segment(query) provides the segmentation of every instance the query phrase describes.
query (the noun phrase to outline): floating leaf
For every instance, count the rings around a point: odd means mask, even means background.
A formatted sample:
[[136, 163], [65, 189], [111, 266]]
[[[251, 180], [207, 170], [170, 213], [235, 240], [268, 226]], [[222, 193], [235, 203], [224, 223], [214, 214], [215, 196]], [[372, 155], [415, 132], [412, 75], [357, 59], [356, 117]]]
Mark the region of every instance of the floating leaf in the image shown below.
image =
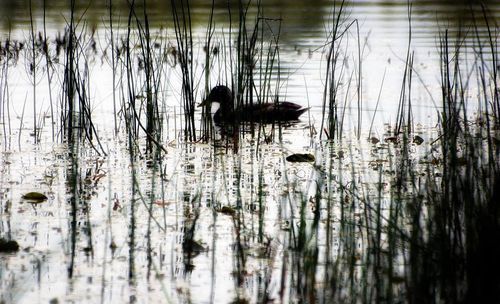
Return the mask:
[[376, 137], [372, 137], [371, 136], [370, 141], [372, 144], [377, 144], [380, 140]]
[[398, 142], [398, 138], [394, 136], [390, 136], [392, 137], [387, 137], [383, 140], [387, 143], [392, 143], [396, 144]]
[[236, 212], [236, 211], [233, 207], [229, 206], [224, 206], [219, 209], [216, 211], [227, 215], [234, 216]]
[[299, 154], [293, 154], [287, 157], [286, 160], [290, 162], [314, 162], [315, 160], [315, 159], [314, 155], [310, 154], [303, 154], [297, 153]]
[[32, 201], [37, 202], [41, 202], [47, 200], [48, 198], [47, 196], [41, 193], [37, 192], [31, 192], [24, 194], [22, 197], [23, 199]]
[[49, 303], [50, 304], [59, 304], [59, 300], [56, 298], [54, 298], [50, 300]]
[[19, 245], [16, 241], [12, 240], [9, 241], [5, 239], [1, 238], [0, 239], [0, 252], [15, 252], [19, 250]]
[[417, 135], [415, 137], [414, 135], [413, 142], [414, 143], [418, 145], [421, 145], [424, 141], [425, 140], [421, 137]]

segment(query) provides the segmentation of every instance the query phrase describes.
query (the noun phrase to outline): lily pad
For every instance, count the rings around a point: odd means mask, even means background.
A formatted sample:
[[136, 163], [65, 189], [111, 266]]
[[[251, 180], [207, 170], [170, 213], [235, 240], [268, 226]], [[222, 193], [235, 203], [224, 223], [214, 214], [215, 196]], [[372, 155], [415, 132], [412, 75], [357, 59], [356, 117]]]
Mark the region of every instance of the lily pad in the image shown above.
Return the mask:
[[37, 202], [41, 202], [47, 200], [48, 198], [47, 196], [41, 193], [37, 192], [28, 192], [22, 196], [23, 199], [32, 201]]
[[227, 215], [234, 216], [236, 212], [235, 208], [234, 208], [230, 206], [224, 206], [217, 210], [216, 211]]
[[314, 155], [306, 153], [307, 154], [302, 154], [299, 153], [290, 155], [285, 159], [289, 162], [314, 162], [315, 160], [315, 159]]
[[395, 144], [398, 143], [399, 140], [398, 139], [396, 136], [389, 136], [391, 137], [387, 137], [383, 140], [387, 143], [391, 143]]
[[421, 145], [424, 141], [425, 140], [421, 137], [417, 135], [415, 137], [414, 135], [413, 142], [414, 143], [417, 145]]
[[16, 241], [12, 240], [9, 241], [5, 239], [1, 238], [0, 239], [0, 252], [4, 252], [8, 253], [11, 252], [15, 252], [19, 250], [19, 245]]

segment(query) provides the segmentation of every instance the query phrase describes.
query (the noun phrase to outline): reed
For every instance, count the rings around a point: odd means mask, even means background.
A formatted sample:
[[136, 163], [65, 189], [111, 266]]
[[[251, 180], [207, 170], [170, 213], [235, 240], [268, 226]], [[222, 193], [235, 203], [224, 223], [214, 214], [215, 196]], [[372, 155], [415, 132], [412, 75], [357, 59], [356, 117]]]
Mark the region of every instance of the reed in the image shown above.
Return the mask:
[[[218, 49], [217, 45], [213, 46], [213, 41], [215, 29], [214, 18], [215, 0], [212, 0], [207, 30], [205, 36], [205, 46], [204, 44], [205, 58], [204, 74], [205, 82], [205, 92], [210, 92], [211, 88], [210, 74], [212, 70], [213, 60], [211, 57], [211, 54], [218, 53]], [[202, 108], [202, 121], [201, 130], [202, 138], [207, 139], [214, 136], [213, 123], [212, 125], [211, 120], [210, 113], [207, 113], [207, 108]]]
[[[204, 255], [210, 277], [208, 301], [215, 302], [221, 278], [217, 272], [220, 264], [230, 262], [227, 283], [235, 302], [372, 303], [499, 302], [499, 247], [494, 240], [500, 239], [498, 126], [500, 113], [498, 78], [498, 24], [485, 6], [473, 6], [458, 32], [441, 29], [438, 39], [440, 74], [440, 103], [436, 108], [438, 123], [422, 143], [416, 139], [420, 132], [413, 121], [414, 101], [412, 97], [418, 62], [413, 50], [411, 4], [408, 8], [408, 42], [396, 117], [381, 142], [361, 140], [363, 127], [363, 53], [357, 21], [348, 22], [346, 2], [335, 2], [326, 53], [326, 65], [320, 136], [303, 148], [315, 156], [314, 162], [290, 164], [285, 157], [290, 154], [278, 124], [248, 129], [234, 125], [224, 147], [196, 143], [213, 135], [210, 121], [204, 119], [199, 130], [194, 111], [197, 84], [191, 2], [171, 0], [176, 46], [168, 55], [178, 61], [182, 79], [182, 142], [170, 142], [168, 158], [165, 146], [165, 121], [166, 109], [178, 114], [159, 99], [170, 81], [164, 52], [169, 43], [153, 34], [146, 3], [129, 2], [126, 33], [121, 38], [112, 19], [114, 3], [110, 0], [108, 9], [113, 78], [113, 134], [125, 131], [126, 171], [130, 176], [129, 188], [125, 189], [126, 206], [117, 217], [108, 205], [105, 242], [113, 242], [110, 219], [127, 223], [121, 246], [123, 259], [132, 291], [141, 279], [187, 283], [198, 270], [197, 255]], [[78, 279], [82, 249], [89, 261], [97, 254], [94, 228], [91, 224], [90, 199], [84, 195], [94, 190], [89, 178], [102, 168], [82, 157], [86, 142], [102, 154], [98, 134], [92, 120], [89, 58], [85, 54], [92, 41], [73, 0], [66, 30], [62, 68], [54, 63], [44, 28], [42, 43], [49, 86], [63, 72], [61, 113], [51, 106], [51, 115], [61, 115], [62, 132], [69, 147], [65, 173], [68, 212], [68, 277]], [[229, 37], [220, 35], [213, 2], [203, 43], [205, 68], [199, 80], [207, 92], [214, 82], [229, 81], [235, 93], [235, 107], [250, 103], [280, 100], [283, 80], [280, 59], [281, 28], [284, 18], [266, 18], [261, 1], [228, 4]], [[15, 60], [14, 43], [0, 49], [0, 108], [5, 146], [10, 135], [9, 92], [9, 60]], [[33, 65], [32, 83], [41, 70], [32, 59], [40, 55], [32, 19], [28, 62]], [[355, 100], [357, 112], [353, 136], [344, 129], [348, 100]], [[354, 69], [350, 70], [344, 61], [351, 56], [346, 40], [356, 24], [357, 43]], [[167, 302], [175, 291], [179, 300], [192, 301], [190, 291], [181, 295], [181, 287], [161, 288]], [[101, 299], [105, 299], [105, 272], [109, 269], [108, 248], [104, 246]], [[37, 142], [43, 125], [35, 112], [34, 132]], [[19, 145], [25, 119], [23, 106], [20, 118]], [[111, 175], [108, 184], [108, 204], [112, 204]], [[222, 252], [233, 259], [221, 261], [218, 254]], [[379, 100], [384, 86], [385, 72], [380, 85]], [[368, 132], [371, 138], [374, 125], [372, 118]], [[24, 105], [31, 106], [29, 93]], [[377, 99], [374, 117], [380, 107]], [[35, 111], [41, 103], [33, 101]]]
[[80, 25], [79, 20], [83, 17], [76, 18], [75, 13], [75, 0], [72, 0], [70, 4], [70, 14], [69, 23], [67, 29], [68, 40], [65, 46], [65, 61], [64, 65], [63, 90], [61, 120], [62, 131], [65, 141], [71, 144], [76, 140], [85, 140], [89, 143], [91, 147], [99, 153], [106, 154], [101, 144], [96, 128], [93, 123], [91, 110], [90, 99], [89, 63], [85, 52], [88, 46], [84, 38], [86, 30], [85, 25]]
[[[339, 119], [338, 104], [340, 86], [344, 79], [346, 66], [342, 62], [342, 41], [352, 24], [352, 22], [344, 27], [344, 20], [345, 1], [343, 0], [340, 4], [334, 3], [332, 11], [332, 23], [331, 33], [329, 33], [330, 39], [328, 42], [328, 47], [326, 60], [325, 85], [323, 94], [323, 98], [320, 139], [324, 131], [328, 139], [339, 138], [339, 130], [341, 126]], [[350, 88], [351, 83], [350, 79], [348, 83]]]
[[46, 0], [44, 0], [43, 3], [43, 46], [42, 48], [45, 59], [46, 71], [49, 100], [50, 113], [51, 129], [52, 141], [55, 141], [55, 118], [54, 103], [52, 93], [52, 79], [54, 75], [54, 69], [52, 61], [52, 56], [49, 52], [49, 42], [47, 37], [46, 18], [46, 12], [47, 8], [46, 4]]
[[30, 27], [31, 31], [30, 33], [31, 51], [31, 61], [29, 65], [29, 70], [32, 77], [33, 101], [33, 134], [35, 143], [39, 142], [39, 134], [37, 126], [37, 100], [36, 89], [37, 81], [36, 77], [37, 71], [37, 48], [35, 44], [35, 33], [33, 17], [33, 12], [32, 1], [30, 0], [29, 3]]
[[113, 109], [114, 129], [115, 136], [119, 133], [118, 126], [117, 100], [115, 84], [116, 84], [117, 62], [119, 58], [115, 48], [116, 47], [115, 42], [115, 37], [113, 15], [113, 0], [109, 0], [108, 4], [109, 10], [108, 8], [109, 16], [109, 29], [110, 39], [111, 57], [112, 79], [113, 90], [112, 88]]
[[12, 49], [10, 42], [10, 30], [9, 35], [5, 42], [3, 48], [0, 42], [0, 62], [1, 66], [0, 75], [0, 117], [2, 124], [3, 135], [2, 138], [4, 146], [6, 150], [10, 147], [10, 138], [12, 134], [11, 117], [10, 113], [9, 98], [9, 68], [12, 62], [16, 62], [16, 58], [12, 55], [16, 54], [16, 48]]
[[190, 2], [182, 0], [171, 0], [171, 6], [173, 19], [179, 57], [179, 62], [182, 73], [182, 93], [181, 95], [184, 113], [183, 112], [185, 125], [183, 129], [184, 133], [184, 140], [196, 141], [196, 128], [194, 115], [195, 111], [194, 86], [194, 74], [193, 65], [194, 57], [193, 41], [191, 17]]
[[394, 134], [398, 135], [403, 132], [403, 129], [406, 130], [407, 136], [412, 132], [412, 114], [413, 116], [411, 105], [411, 93], [413, 69], [414, 52], [412, 50], [412, 26], [411, 22], [412, 14], [412, 7], [411, 3], [408, 3], [408, 39], [404, 73], [400, 93], [397, 114], [397, 120], [395, 126]]
[[[499, 182], [498, 150], [493, 143], [495, 131], [493, 125], [497, 118], [495, 101], [497, 89], [492, 58], [497, 58], [497, 47], [490, 35], [484, 35], [472, 24], [475, 31], [460, 29], [452, 39], [448, 30], [441, 32], [439, 43], [441, 71], [442, 102], [439, 111], [438, 139], [427, 144], [426, 153], [416, 153], [415, 130], [412, 123], [411, 89], [413, 80], [414, 60], [410, 39], [400, 99], [400, 106], [395, 129], [386, 135], [390, 140], [386, 148], [378, 147], [373, 164], [375, 173], [369, 173], [352, 161], [347, 172], [342, 169], [345, 165], [337, 153], [345, 149], [351, 159], [357, 158], [356, 140], [350, 139], [348, 147], [331, 143], [315, 153], [320, 155], [314, 166], [317, 174], [313, 179], [317, 188], [312, 211], [305, 208], [303, 196], [309, 191], [292, 187], [291, 193], [301, 193], [297, 196], [289, 195], [290, 205], [296, 217], [290, 219], [293, 224], [288, 234], [294, 249], [290, 263], [281, 279], [290, 284], [289, 298], [310, 302], [408, 302], [412, 303], [433, 302], [465, 302], [479, 299], [485, 302], [497, 302], [499, 297], [493, 292], [500, 284], [495, 275], [499, 267], [493, 256], [499, 253], [499, 247], [491, 242], [499, 234], [498, 192], [496, 188]], [[314, 289], [315, 284], [322, 284], [321, 293]], [[486, 33], [493, 33], [497, 31], [486, 26]], [[472, 51], [474, 65], [468, 65]], [[400, 135], [396, 138], [390, 137], [392, 132]], [[282, 260], [288, 259], [288, 254], [283, 253]], [[471, 95], [476, 96], [477, 102], [470, 99]], [[488, 285], [488, 291], [479, 287]], [[481, 24], [490, 24], [483, 19]]]
[[[145, 131], [147, 136], [146, 147], [146, 151], [151, 154], [153, 150], [153, 144], [155, 144], [159, 147], [163, 147], [160, 143], [162, 137], [161, 134], [161, 130], [162, 122], [160, 118], [158, 102], [158, 90], [160, 83], [162, 80], [161, 74], [155, 72], [157, 66], [162, 66], [162, 62], [156, 59], [153, 48], [153, 42], [151, 37], [148, 16], [146, 9], [146, 2], [144, 2], [143, 17], [143, 24], [136, 15], [137, 26], [139, 30], [138, 36], [141, 49], [141, 55], [140, 60], [144, 74], [144, 81], [146, 105], [146, 124]], [[157, 49], [161, 49], [161, 45]]]
[[[494, 200], [498, 195], [496, 188], [499, 176], [498, 149], [491, 144], [494, 134], [492, 125], [488, 122], [498, 119], [495, 110], [495, 91], [498, 91], [497, 81], [492, 79], [493, 73], [485, 73], [495, 61], [486, 59], [485, 50], [492, 41], [488, 38], [484, 44], [481, 34], [475, 25], [479, 20], [474, 17], [471, 24], [476, 30], [467, 36], [461, 31], [452, 39], [446, 30], [440, 38], [442, 103], [439, 140], [442, 157], [442, 175], [440, 184], [434, 181], [437, 185], [428, 189], [443, 189], [436, 193], [428, 194], [431, 207], [429, 229], [430, 238], [426, 248], [436, 250], [432, 255], [438, 262], [434, 265], [438, 270], [437, 281], [442, 297], [457, 301], [469, 301], [474, 298], [483, 301], [498, 301], [498, 295], [482, 289], [479, 285], [500, 286], [499, 282], [491, 272], [500, 267], [496, 261], [486, 261], [488, 256], [499, 252], [498, 246], [489, 246], [490, 239], [495, 239], [500, 231], [498, 222], [499, 214]], [[467, 49], [472, 47], [475, 51], [475, 63], [471, 71], [463, 63], [467, 54]], [[475, 90], [479, 101], [475, 104], [466, 96]], [[476, 78], [477, 88], [472, 87], [468, 77], [470, 72]], [[471, 117], [470, 111], [471, 107], [479, 110], [476, 117]], [[483, 19], [487, 32], [491, 31], [488, 21]], [[489, 58], [496, 58], [499, 54], [493, 50]], [[469, 12], [474, 15], [475, 7]], [[492, 91], [490, 84], [494, 86]]]

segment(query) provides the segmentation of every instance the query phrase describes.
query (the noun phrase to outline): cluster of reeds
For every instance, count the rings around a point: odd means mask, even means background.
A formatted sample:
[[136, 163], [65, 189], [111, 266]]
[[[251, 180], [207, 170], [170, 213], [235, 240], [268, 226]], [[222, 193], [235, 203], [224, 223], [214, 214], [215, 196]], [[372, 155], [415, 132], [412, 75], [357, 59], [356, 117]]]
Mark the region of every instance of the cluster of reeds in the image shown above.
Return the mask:
[[[258, 103], [279, 100], [279, 42], [281, 23], [281, 18], [269, 18], [265, 17], [260, 1], [253, 1], [229, 3], [225, 6], [229, 17], [224, 24], [228, 24], [229, 28], [217, 26], [214, 15], [216, 3], [212, 0], [212, 7], [210, 12], [203, 50], [205, 54], [205, 60], [203, 68], [205, 94], [207, 95], [213, 85], [224, 84], [232, 89], [234, 96], [234, 103], [233, 108], [237, 108], [244, 104]], [[198, 86], [196, 73], [193, 67], [193, 55], [197, 52], [193, 48], [189, 1], [172, 1], [172, 11], [176, 36], [178, 56], [182, 74], [183, 87], [182, 94], [185, 127], [184, 138], [191, 141], [196, 139], [196, 124], [194, 118], [195, 91]], [[213, 137], [213, 124], [210, 120], [208, 108], [203, 108], [202, 112], [201, 137], [206, 140]], [[227, 137], [237, 148], [238, 142], [240, 122], [235, 122], [232, 127], [235, 131]], [[254, 133], [254, 126], [249, 130]], [[278, 79], [272, 79], [276, 74]]]
[[11, 117], [9, 103], [9, 87], [8, 83], [10, 66], [12, 62], [16, 63], [19, 57], [19, 53], [24, 49], [24, 43], [18, 43], [17, 41], [11, 42], [10, 39], [6, 39], [5, 43], [0, 44], [0, 62], [1, 66], [0, 83], [0, 117], [3, 128], [2, 130], [4, 135], [3, 140], [4, 148], [10, 147], [10, 140], [7, 139], [12, 134]]
[[[139, 140], [140, 129], [146, 136], [146, 152], [150, 154], [156, 149], [160, 150], [164, 149], [160, 143], [162, 132], [162, 117], [160, 114], [160, 106], [158, 101], [161, 82], [163, 81], [164, 61], [161, 52], [164, 47], [160, 42], [154, 41], [151, 35], [146, 3], [144, 3], [142, 12], [137, 11], [135, 1], [131, 1], [130, 5], [125, 46], [125, 62], [127, 97], [128, 101], [124, 106], [126, 109], [126, 122], [127, 130], [132, 140], [130, 148], [138, 149], [136, 145]], [[137, 55], [132, 51], [135, 45], [139, 46], [140, 51]], [[134, 35], [132, 31], [135, 25], [137, 31]], [[146, 116], [142, 117], [143, 108]], [[109, 21], [112, 23], [112, 16]], [[137, 62], [134, 61], [137, 56]]]
[[171, 4], [178, 50], [179, 50], [179, 62], [182, 72], [182, 101], [184, 113], [184, 139], [192, 141], [196, 141], [196, 130], [194, 112], [195, 112], [194, 85], [194, 73], [193, 68], [194, 54], [192, 28], [190, 5], [190, 1], [180, 1], [172, 0]]
[[[307, 198], [294, 201], [298, 223], [291, 230], [295, 259], [296, 271], [292, 271], [291, 297], [301, 301], [326, 303], [333, 299], [339, 302], [407, 302], [414, 303], [445, 302], [458, 303], [475, 301], [496, 302], [500, 299], [495, 291], [500, 285], [496, 275], [500, 266], [494, 257], [500, 253], [500, 248], [495, 241], [500, 235], [499, 190], [500, 177], [498, 137], [498, 43], [496, 37], [498, 26], [483, 6], [479, 10], [475, 7], [470, 9], [473, 17], [466, 31], [462, 27], [452, 38], [446, 29], [441, 33], [439, 41], [442, 95], [436, 139], [423, 145], [412, 124], [411, 85], [414, 56], [411, 51], [411, 31], [395, 131], [388, 133], [384, 143], [371, 142], [377, 146], [372, 164], [376, 175], [367, 173], [353, 162], [349, 172], [345, 172], [337, 150], [345, 150], [345, 146], [332, 145], [321, 153], [325, 162], [317, 165], [316, 194], [312, 199], [312, 210], [306, 212]], [[480, 21], [486, 33], [478, 31]], [[316, 287], [318, 283], [323, 287], [319, 291]]]
[[[332, 6], [331, 19], [331, 30], [327, 44], [328, 48], [326, 54], [325, 86], [324, 87], [320, 138], [325, 133], [327, 139], [341, 139], [346, 106], [348, 101], [351, 97], [351, 85], [356, 75], [357, 121], [357, 136], [360, 137], [362, 119], [361, 115], [362, 109], [362, 62], [361, 58], [362, 54], [361, 45], [359, 34], [359, 26], [356, 20], [347, 23], [346, 14], [346, 1], [341, 1], [340, 3], [334, 2]], [[349, 57], [349, 49], [345, 46], [349, 37], [349, 33], [354, 25], [356, 25], [357, 39], [357, 62], [355, 62], [357, 69], [350, 70], [350, 75], [345, 61]], [[341, 100], [344, 93], [344, 100]]]
[[[500, 178], [498, 137], [498, 79], [497, 75], [498, 51], [498, 42], [492, 33], [498, 32], [498, 26], [484, 8], [471, 8], [472, 17], [469, 31], [459, 31], [453, 38], [446, 30], [440, 35], [442, 105], [440, 109], [439, 137], [436, 143], [440, 154], [437, 158], [441, 168], [439, 174], [429, 168], [424, 188], [418, 191], [427, 205], [427, 215], [414, 213], [414, 219], [425, 218], [425, 226], [414, 221], [414, 250], [410, 251], [411, 263], [411, 299], [415, 301], [439, 298], [452, 302], [497, 302], [500, 298], [495, 291], [500, 284], [496, 274], [500, 265], [494, 257], [500, 253], [500, 247], [493, 241], [500, 236], [499, 189]], [[477, 23], [482, 23], [487, 35], [479, 31]], [[471, 66], [466, 65], [469, 56], [473, 58]], [[435, 285], [427, 283], [434, 281]]]
[[[205, 77], [205, 88], [207, 95], [214, 79], [219, 84], [229, 85], [234, 93], [234, 108], [255, 102], [264, 102], [270, 99], [277, 101], [279, 82], [272, 79], [274, 71], [278, 69], [280, 19], [264, 18], [260, 1], [256, 3], [239, 1], [236, 5], [227, 3], [229, 33], [216, 27], [213, 12], [215, 4], [213, 1], [204, 47], [205, 55], [204, 73]], [[246, 232], [249, 226], [247, 209], [250, 204], [244, 200], [240, 187], [242, 173], [241, 154], [234, 154], [232, 158], [226, 162], [214, 150], [212, 168], [215, 172], [213, 176], [222, 175], [222, 180], [214, 180], [212, 185], [226, 184], [230, 175], [235, 195], [224, 204], [219, 201], [215, 192], [211, 193], [208, 198], [202, 196], [198, 187], [185, 195], [182, 205], [185, 214], [190, 215], [183, 224], [183, 236], [182, 240], [183, 258], [186, 273], [190, 273], [194, 268], [193, 257], [206, 250], [197, 241], [200, 214], [203, 209], [202, 200], [206, 199], [212, 211], [214, 224], [218, 221], [217, 217], [221, 214], [230, 216], [235, 235], [234, 252], [234, 269], [236, 301], [243, 301], [247, 292], [241, 290], [246, 281], [248, 247], [251, 243]], [[194, 119], [194, 88], [198, 85], [194, 84], [193, 53], [189, 1], [172, 1], [172, 10], [182, 77], [182, 102], [184, 109], [184, 136], [186, 140], [196, 140], [196, 125]], [[226, 150], [238, 151], [241, 144], [239, 140], [245, 132], [238, 121], [234, 121], [231, 131], [225, 138]], [[259, 210], [259, 231], [258, 244], [265, 246], [268, 242], [264, 233], [264, 213], [265, 207], [262, 190], [257, 195], [260, 202], [258, 207], [253, 206], [253, 210]], [[201, 137], [206, 140], [213, 137], [212, 123], [207, 109], [203, 109], [201, 129]], [[278, 24], [278, 32], [272, 32], [270, 23]], [[249, 10], [256, 7], [258, 11], [255, 15], [250, 15]], [[257, 143], [261, 137], [261, 128], [257, 136]], [[268, 293], [264, 291], [261, 296], [264, 300]], [[212, 246], [215, 247], [215, 230]], [[259, 184], [263, 188], [262, 175]], [[193, 172], [184, 172], [187, 177]], [[216, 248], [212, 248], [212, 254], [215, 254]], [[237, 20], [232, 19], [236, 14]], [[270, 41], [266, 43], [268, 36]]]
[[92, 41], [84, 39], [86, 31], [85, 24], [81, 24], [78, 20], [81, 20], [75, 14], [75, 0], [70, 2], [70, 16], [68, 26], [66, 30], [68, 36], [65, 50], [63, 88], [63, 97], [61, 111], [62, 131], [64, 135], [64, 139], [71, 144], [76, 140], [87, 139], [90, 144], [94, 147], [94, 138], [97, 142], [98, 146], [96, 150], [105, 153], [100, 143], [96, 128], [93, 123], [90, 99], [90, 74], [89, 61], [87, 57], [88, 42], [90, 45]]
[[[413, 125], [411, 94], [414, 56], [411, 50], [411, 17], [407, 54], [396, 123], [382, 142], [372, 141], [371, 155], [358, 155], [362, 125], [362, 51], [358, 33], [357, 68], [349, 73], [344, 60], [348, 51], [342, 44], [356, 21], [346, 22], [343, 2], [334, 4], [332, 26], [327, 52], [321, 130], [328, 139], [314, 145], [316, 163], [295, 166], [309, 173], [306, 182], [289, 174], [295, 168], [283, 158], [275, 172], [275, 181], [282, 191], [271, 201], [268, 196], [266, 147], [259, 144], [268, 131], [262, 125], [254, 139], [257, 144], [250, 152], [250, 169], [244, 167], [241, 153], [223, 155], [214, 147], [209, 164], [213, 189], [205, 198], [200, 186], [185, 187], [180, 203], [183, 211], [182, 232], [182, 259], [187, 274], [195, 267], [193, 257], [208, 250], [198, 243], [196, 235], [204, 207], [210, 208], [214, 228], [219, 216], [228, 216], [232, 225], [234, 257], [233, 261], [236, 302], [244, 302], [248, 295], [243, 288], [249, 280], [248, 261], [255, 257], [265, 260], [253, 277], [258, 287], [254, 299], [260, 303], [278, 299], [282, 302], [414, 302], [499, 302], [497, 293], [500, 249], [496, 242], [500, 235], [500, 194], [499, 147], [500, 107], [498, 79], [498, 26], [485, 8], [470, 11], [474, 15], [470, 27], [452, 36], [445, 29], [439, 37], [441, 76], [441, 101], [436, 139], [422, 144]], [[131, 0], [125, 38], [114, 34], [113, 3], [109, 0], [109, 18], [115, 135], [120, 129], [120, 117], [125, 122], [132, 179], [128, 219], [129, 278], [132, 282], [136, 274], [137, 220], [138, 201], [149, 215], [146, 227], [148, 274], [154, 269], [152, 236], [155, 224], [160, 232], [167, 230], [166, 207], [163, 208], [163, 224], [154, 217], [153, 203], [159, 192], [163, 203], [167, 171], [162, 159], [163, 145], [164, 107], [159, 101], [164, 82], [166, 42], [152, 38], [145, 2], [142, 10]], [[213, 3], [205, 41], [205, 89], [207, 93], [213, 79], [230, 85], [235, 93], [234, 107], [253, 102], [277, 101], [280, 94], [279, 39], [282, 19], [266, 18], [258, 0], [255, 19], [249, 20], [250, 2], [238, 1], [237, 21], [233, 21], [233, 7], [229, 4], [229, 37], [218, 36], [213, 16]], [[71, 146], [68, 180], [71, 210], [71, 258], [68, 274], [73, 275], [79, 216], [89, 216], [80, 205], [80, 193], [85, 190], [78, 156], [80, 138], [99, 143], [90, 108], [89, 67], [86, 51], [93, 44], [75, 13], [75, 0], [72, 0], [67, 28], [56, 47], [64, 49], [63, 97], [61, 101], [61, 124], [64, 137]], [[183, 138], [194, 143], [199, 137], [195, 114], [196, 78], [190, 2], [171, 0], [176, 42], [174, 56], [179, 63], [182, 77]], [[34, 137], [39, 138], [41, 124], [36, 112], [37, 57], [44, 53], [49, 85], [55, 72], [45, 32], [37, 36], [31, 21], [30, 72], [33, 78]], [[1, 75], [0, 80], [0, 118], [8, 121], [8, 61], [17, 58], [24, 45], [7, 42], [0, 50]], [[151, 171], [150, 190], [144, 195], [137, 176], [137, 158], [144, 137]], [[356, 140], [342, 136], [347, 99], [354, 95], [358, 106]], [[186, 144], [180, 154], [184, 177], [192, 176], [194, 170], [189, 158], [196, 153], [196, 145]], [[276, 203], [275, 230], [266, 216], [269, 201]], [[237, 151], [241, 148], [239, 122], [235, 121], [232, 139]], [[212, 124], [206, 119], [201, 124], [201, 137], [209, 138]], [[216, 191], [230, 184], [232, 192], [221, 199]], [[212, 240], [213, 272], [215, 268], [216, 228]], [[250, 181], [250, 196], [243, 195], [245, 179]], [[88, 230], [88, 253], [93, 254], [91, 230]], [[480, 21], [486, 29], [486, 35], [478, 30]], [[56, 115], [50, 95], [51, 116]], [[96, 164], [87, 174], [100, 170]], [[276, 33], [269, 24], [278, 24]], [[363, 167], [369, 160], [369, 171]], [[366, 161], [359, 165], [354, 159]]]

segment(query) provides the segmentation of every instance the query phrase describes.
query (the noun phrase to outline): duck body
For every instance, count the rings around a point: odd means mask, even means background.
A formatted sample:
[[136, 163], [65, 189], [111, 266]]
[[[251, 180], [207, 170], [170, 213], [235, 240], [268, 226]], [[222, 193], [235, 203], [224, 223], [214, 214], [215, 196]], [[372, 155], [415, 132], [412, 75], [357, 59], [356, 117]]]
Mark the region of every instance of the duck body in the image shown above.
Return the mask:
[[300, 116], [309, 109], [291, 102], [284, 102], [253, 104], [244, 105], [234, 110], [233, 95], [230, 89], [225, 86], [221, 85], [213, 88], [207, 98], [202, 105], [206, 103], [210, 103], [214, 122], [218, 124], [234, 122], [258, 122], [267, 123], [293, 121], [298, 120]]

